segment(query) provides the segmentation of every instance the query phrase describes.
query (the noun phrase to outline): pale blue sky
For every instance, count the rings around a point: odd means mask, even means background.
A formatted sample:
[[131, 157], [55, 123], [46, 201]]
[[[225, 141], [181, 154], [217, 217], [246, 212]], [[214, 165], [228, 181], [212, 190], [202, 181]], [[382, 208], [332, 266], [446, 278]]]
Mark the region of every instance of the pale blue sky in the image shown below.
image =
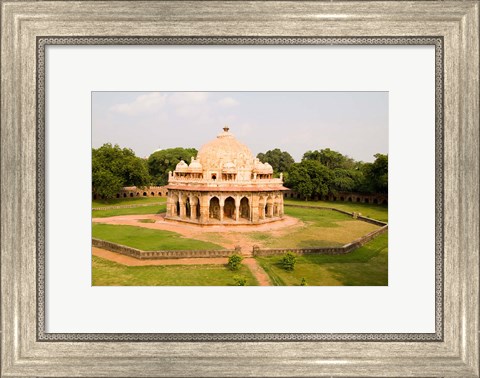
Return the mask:
[[138, 156], [144, 157], [150, 155], [154, 150], [175, 147], [194, 147], [198, 149], [221, 132], [224, 125], [228, 125], [231, 131], [239, 140], [248, 145], [254, 154], [276, 148], [287, 151], [299, 162], [305, 151], [329, 148], [336, 150], [357, 160], [373, 161], [375, 153], [388, 153], [388, 92], [92, 92], [92, 144], [95, 149], [105, 143], [110, 143], [133, 149]]

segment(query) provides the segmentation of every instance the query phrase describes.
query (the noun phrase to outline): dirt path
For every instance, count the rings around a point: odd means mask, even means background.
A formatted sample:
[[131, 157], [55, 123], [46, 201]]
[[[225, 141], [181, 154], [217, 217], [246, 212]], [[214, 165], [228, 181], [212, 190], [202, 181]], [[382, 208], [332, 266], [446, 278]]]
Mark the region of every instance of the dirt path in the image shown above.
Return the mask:
[[[302, 222], [295, 218], [286, 216], [280, 221], [253, 226], [247, 225], [228, 226], [222, 225], [201, 226], [194, 224], [165, 220], [164, 214], [147, 214], [143, 215], [125, 215], [110, 217], [91, 219], [95, 223], [100, 223], [116, 225], [127, 225], [152, 229], [170, 231], [178, 233], [187, 238], [196, 239], [217, 244], [229, 249], [237, 246], [241, 247], [242, 253], [245, 257], [251, 256], [253, 244], [252, 240], [244, 235], [249, 232], [260, 232], [265, 231], [274, 232], [285, 232], [293, 227], [302, 225]], [[216, 234], [222, 234], [222, 238], [215, 238]], [[154, 223], [145, 223], [144, 220], [149, 220]]]
[[244, 258], [243, 262], [250, 270], [257, 280], [260, 286], [272, 286], [272, 284], [269, 277], [265, 271], [258, 263], [254, 258]]
[[[227, 264], [229, 258], [192, 258], [170, 259], [156, 259], [142, 260], [103, 249], [95, 247], [92, 247], [92, 255], [127, 266], [146, 266], [169, 265], [202, 265], [206, 264], [223, 265]], [[257, 280], [260, 286], [272, 286], [268, 276], [254, 258], [245, 258], [242, 262], [246, 265]]]

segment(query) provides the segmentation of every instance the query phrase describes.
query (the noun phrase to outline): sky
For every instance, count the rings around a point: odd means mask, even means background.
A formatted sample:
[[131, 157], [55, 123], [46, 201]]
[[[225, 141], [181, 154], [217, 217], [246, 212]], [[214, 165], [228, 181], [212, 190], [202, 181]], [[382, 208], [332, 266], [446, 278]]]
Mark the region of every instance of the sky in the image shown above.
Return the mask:
[[92, 92], [92, 148], [98, 148], [106, 142], [130, 148], [140, 157], [148, 157], [154, 150], [177, 147], [193, 147], [199, 149], [202, 145], [216, 137], [226, 124], [237, 138], [251, 149], [254, 155], [276, 148], [289, 152], [296, 161], [300, 161], [305, 151], [329, 148], [355, 159], [367, 162], [373, 161], [376, 153], [388, 154], [388, 92]]

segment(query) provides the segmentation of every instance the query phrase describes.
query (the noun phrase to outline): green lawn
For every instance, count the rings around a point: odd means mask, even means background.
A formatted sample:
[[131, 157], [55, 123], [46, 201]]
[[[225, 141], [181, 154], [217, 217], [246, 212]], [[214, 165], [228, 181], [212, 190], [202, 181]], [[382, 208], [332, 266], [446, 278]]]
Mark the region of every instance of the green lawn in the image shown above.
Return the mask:
[[341, 246], [379, 228], [378, 226], [355, 219], [351, 216], [330, 210], [310, 208], [305, 208], [285, 207], [285, 214], [299, 219], [303, 221], [303, 225], [298, 227], [292, 227], [275, 232], [257, 232], [245, 233], [244, 236], [250, 238], [252, 245], [257, 244], [262, 247], [273, 248], [300, 248], [334, 246]]
[[156, 266], [124, 266], [92, 255], [92, 285], [95, 286], [235, 286], [234, 276], [247, 278], [247, 286], [255, 286], [259, 284], [246, 266], [242, 266], [239, 271], [233, 272], [223, 265], [178, 265]]
[[213, 243], [192, 239], [182, 237], [180, 234], [174, 232], [144, 228], [140, 227], [121, 225], [113, 225], [94, 223], [92, 226], [92, 236], [96, 238], [147, 251], [164, 250], [200, 250], [215, 249], [213, 250], [223, 249], [223, 247]]
[[[364, 216], [375, 219], [385, 222], [388, 222], [388, 206], [386, 205], [367, 204], [361, 203], [347, 202], [331, 201], [333, 202], [325, 201], [308, 201], [292, 199], [285, 199], [284, 202], [286, 204], [290, 204], [306, 206], [317, 207], [333, 207], [338, 209], [347, 211], [352, 212], [360, 212]], [[288, 206], [284, 208], [287, 210]]]
[[100, 218], [116, 216], [123, 215], [133, 215], [154, 214], [158, 214], [166, 212], [166, 203], [161, 205], [143, 206], [131, 208], [112, 209], [104, 210], [92, 210], [92, 218]]
[[126, 198], [106, 200], [92, 200], [92, 208], [101, 207], [113, 206], [145, 204], [162, 202], [166, 202], [166, 197], [135, 197], [131, 198]]
[[298, 256], [296, 265], [293, 272], [284, 271], [280, 263], [282, 256], [258, 257], [256, 259], [268, 274], [275, 285], [285, 285], [292, 286], [299, 285], [304, 277], [308, 285], [313, 286], [388, 286], [388, 233], [379, 236], [362, 247], [346, 255], [312, 255]]

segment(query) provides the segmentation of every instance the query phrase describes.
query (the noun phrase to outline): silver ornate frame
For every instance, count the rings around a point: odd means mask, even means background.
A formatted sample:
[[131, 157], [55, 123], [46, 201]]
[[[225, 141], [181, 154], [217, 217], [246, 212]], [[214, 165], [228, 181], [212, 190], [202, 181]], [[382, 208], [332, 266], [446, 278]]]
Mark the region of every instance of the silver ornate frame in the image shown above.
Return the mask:
[[[425, 375], [479, 376], [478, 328], [479, 174], [479, 132], [478, 59], [479, 1], [383, 2], [370, 1], [358, 2], [170, 2], [154, 1], [80, 2], [2, 1], [1, 201], [1, 324], [2, 336], [1, 373], [6, 376], [268, 376], [368, 375], [415, 376]], [[436, 48], [436, 246], [436, 293], [435, 334], [49, 334], [44, 332], [44, 252], [44, 130], [44, 51], [49, 44], [322, 44], [431, 44]]]
[[[423, 37], [301, 37], [294, 38], [281, 37], [37, 37], [37, 44], [37, 170], [37, 341], [127, 341], [131, 342], [154, 341], [297, 341], [441, 341], [443, 337], [443, 176], [443, 128], [443, 38]], [[301, 333], [241, 333], [180, 334], [176, 333], [111, 334], [107, 333], [72, 333], [62, 334], [45, 332], [45, 202], [45, 50], [48, 45], [262, 45], [427, 45], [433, 45], [435, 49], [435, 207], [436, 211], [435, 224], [435, 333], [377, 333], [373, 334], [357, 333]]]

